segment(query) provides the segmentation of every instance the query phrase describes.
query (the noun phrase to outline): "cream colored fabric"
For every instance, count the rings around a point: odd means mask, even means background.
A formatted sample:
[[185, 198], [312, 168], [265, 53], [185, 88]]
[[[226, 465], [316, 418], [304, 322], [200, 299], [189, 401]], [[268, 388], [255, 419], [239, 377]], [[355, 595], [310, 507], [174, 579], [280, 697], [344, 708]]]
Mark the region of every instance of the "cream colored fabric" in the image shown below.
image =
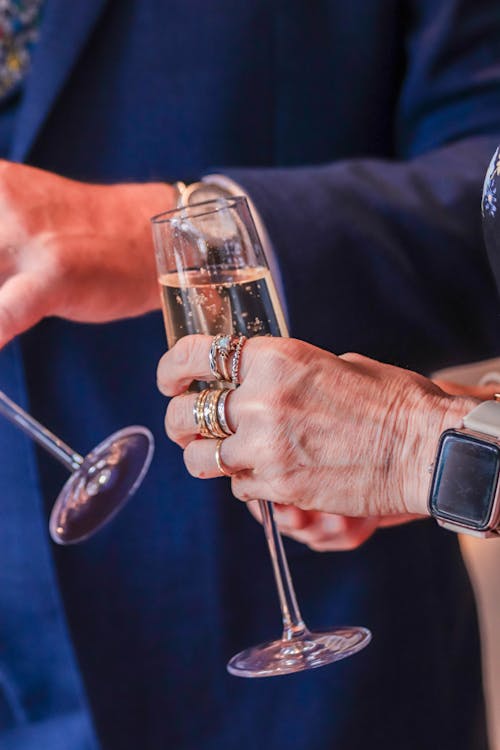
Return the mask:
[[464, 535], [461, 539], [461, 546], [474, 587], [478, 604], [482, 646], [484, 681], [487, 703], [491, 750], [500, 750], [500, 539], [477, 539]]

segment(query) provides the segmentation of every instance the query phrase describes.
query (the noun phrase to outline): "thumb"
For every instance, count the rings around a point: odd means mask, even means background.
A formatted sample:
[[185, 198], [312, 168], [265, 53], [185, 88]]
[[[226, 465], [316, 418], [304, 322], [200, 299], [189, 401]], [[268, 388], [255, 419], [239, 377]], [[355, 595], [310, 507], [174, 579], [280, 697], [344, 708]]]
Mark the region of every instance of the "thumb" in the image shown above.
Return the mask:
[[20, 273], [9, 278], [0, 288], [0, 348], [4, 347], [13, 338], [34, 325], [50, 312], [47, 307], [48, 291], [46, 280], [42, 281], [39, 277], [29, 273]]

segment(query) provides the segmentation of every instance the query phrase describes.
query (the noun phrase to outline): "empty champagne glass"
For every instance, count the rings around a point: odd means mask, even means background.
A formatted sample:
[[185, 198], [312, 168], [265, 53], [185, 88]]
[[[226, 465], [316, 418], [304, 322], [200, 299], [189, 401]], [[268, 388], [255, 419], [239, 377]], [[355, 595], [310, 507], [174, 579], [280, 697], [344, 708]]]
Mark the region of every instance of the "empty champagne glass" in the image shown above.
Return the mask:
[[140, 485], [149, 467], [154, 449], [153, 436], [149, 430], [141, 426], [126, 427], [114, 433], [98, 445], [84, 458], [47, 429], [0, 391], [0, 413], [62, 463], [71, 474], [58, 496], [51, 512], [49, 528], [52, 539], [58, 544], [67, 545], [83, 541], [100, 529], [119, 511]]
[[[287, 336], [285, 320], [270, 272], [245, 197], [227, 199], [219, 198], [165, 212], [152, 219], [156, 255], [168, 343], [171, 347], [179, 338], [188, 334], [229, 334]], [[367, 628], [350, 626], [338, 627], [319, 632], [309, 632], [299, 610], [281, 538], [275, 522], [272, 503], [259, 499], [261, 513], [278, 592], [283, 622], [283, 632], [281, 638], [248, 649], [234, 656], [227, 665], [230, 673], [244, 677], [267, 677], [316, 668], [347, 657], [357, 652], [369, 643], [371, 635]]]

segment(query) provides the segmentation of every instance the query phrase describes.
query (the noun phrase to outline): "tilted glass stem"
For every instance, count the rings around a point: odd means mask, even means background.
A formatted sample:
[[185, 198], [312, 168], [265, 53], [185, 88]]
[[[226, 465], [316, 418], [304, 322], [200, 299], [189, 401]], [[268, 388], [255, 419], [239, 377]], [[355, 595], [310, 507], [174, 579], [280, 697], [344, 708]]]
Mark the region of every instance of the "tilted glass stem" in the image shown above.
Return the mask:
[[276, 524], [273, 505], [270, 501], [259, 500], [259, 505], [277, 587], [282, 615], [283, 627], [283, 640], [291, 640], [300, 637], [306, 633], [307, 629], [300, 612], [295, 593], [281, 536]]
[[83, 457], [76, 452], [32, 417], [0, 390], [0, 413], [12, 423], [21, 429], [31, 438], [39, 444], [61, 463], [71, 472], [77, 470], [84, 461]]

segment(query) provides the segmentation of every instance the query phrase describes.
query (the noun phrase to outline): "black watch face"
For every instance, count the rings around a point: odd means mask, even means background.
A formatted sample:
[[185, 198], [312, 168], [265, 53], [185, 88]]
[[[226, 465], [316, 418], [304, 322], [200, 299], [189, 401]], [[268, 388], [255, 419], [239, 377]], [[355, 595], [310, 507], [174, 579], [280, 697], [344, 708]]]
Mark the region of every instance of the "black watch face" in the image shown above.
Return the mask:
[[490, 519], [497, 486], [500, 467], [500, 448], [495, 444], [491, 444], [457, 431], [450, 430], [442, 434], [436, 465], [436, 469], [430, 497], [430, 508], [432, 515], [480, 530], [487, 529]]

